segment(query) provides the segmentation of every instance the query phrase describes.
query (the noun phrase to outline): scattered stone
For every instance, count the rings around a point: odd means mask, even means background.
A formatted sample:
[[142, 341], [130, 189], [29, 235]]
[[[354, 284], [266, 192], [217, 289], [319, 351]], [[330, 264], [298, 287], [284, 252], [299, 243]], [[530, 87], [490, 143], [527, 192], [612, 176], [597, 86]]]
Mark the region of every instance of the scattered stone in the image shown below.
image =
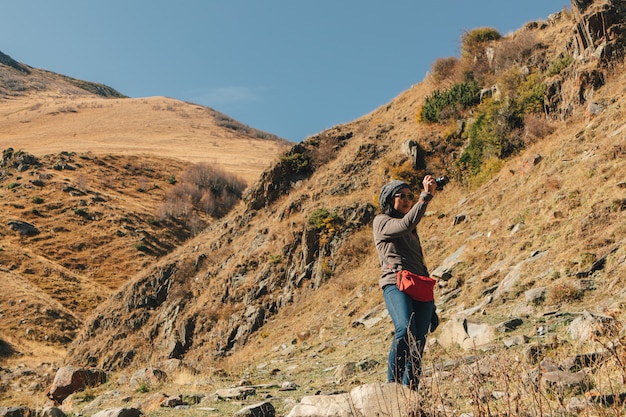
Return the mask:
[[519, 318], [513, 318], [497, 325], [496, 329], [501, 332], [508, 332], [512, 331], [516, 329], [523, 324], [523, 320]]
[[295, 383], [290, 381], [286, 381], [282, 383], [279, 389], [281, 391], [291, 391], [296, 390], [300, 387]]
[[572, 397], [568, 402], [566, 406], [566, 409], [568, 412], [576, 415], [581, 413], [586, 409], [587, 409], [589, 405], [588, 401], [582, 398], [578, 397]]
[[459, 346], [465, 350], [470, 350], [490, 344], [495, 340], [495, 328], [489, 324], [472, 322], [468, 321], [466, 318], [454, 317], [446, 322], [442, 327], [438, 341], [442, 346], [447, 347]]
[[524, 223], [518, 223], [510, 227], [511, 234], [515, 234], [524, 227]]
[[530, 338], [528, 336], [524, 335], [518, 335], [516, 336], [510, 337], [503, 340], [504, 345], [508, 348], [515, 346], [523, 345], [529, 342]]
[[596, 116], [605, 110], [605, 106], [603, 104], [595, 102], [590, 102], [587, 107], [587, 111], [588, 115], [592, 116]]
[[187, 404], [183, 401], [181, 394], [177, 396], [171, 396], [167, 397], [161, 402], [160, 407], [170, 408], [174, 408], [178, 406], [185, 405]]
[[594, 337], [604, 335], [610, 323], [613, 322], [613, 318], [607, 316], [603, 316], [584, 311], [581, 316], [573, 320], [568, 329], [568, 334], [573, 340], [582, 341], [588, 341], [593, 339]]
[[573, 372], [581, 370], [585, 368], [596, 367], [602, 362], [606, 360], [610, 356], [610, 352], [606, 351], [600, 352], [594, 352], [587, 354], [580, 354], [573, 357], [566, 358], [560, 365], [560, 368], [566, 370]]
[[541, 303], [544, 299], [547, 291], [547, 287], [540, 287], [534, 288], [528, 290], [524, 292], [524, 296], [527, 303], [532, 304], [537, 304]]
[[453, 220], [453, 226], [459, 225], [459, 224], [464, 222], [466, 220], [467, 216], [464, 214], [458, 214], [460, 215], [456, 215]]
[[374, 383], [355, 387], [351, 392], [332, 395], [320, 395], [303, 397], [299, 404], [295, 405], [286, 417], [325, 416], [350, 417], [356, 415], [364, 417], [393, 416], [411, 415], [417, 401], [417, 393], [402, 385], [393, 383], [389, 384]]
[[92, 415], [92, 417], [138, 417], [142, 415], [142, 413], [139, 409], [131, 408], [114, 408], [101, 411]]
[[582, 392], [586, 390], [589, 385], [588, 378], [586, 372], [582, 371], [574, 373], [558, 370], [542, 373], [542, 380], [546, 382], [548, 386], [560, 389], [567, 388]]
[[234, 388], [230, 388], [217, 390], [216, 393], [218, 399], [225, 400], [242, 400], [248, 397], [256, 394], [256, 389], [253, 387], [236, 387]]
[[352, 327], [363, 326], [367, 328], [372, 328], [382, 320], [388, 316], [388, 312], [383, 305], [379, 305], [368, 312], [363, 316], [359, 318], [352, 322]]
[[36, 414], [29, 408], [25, 406], [19, 406], [17, 407], [0, 407], [0, 416], [5, 417], [30, 417]]
[[12, 230], [16, 231], [22, 235], [28, 236], [32, 236], [36, 235], [40, 233], [39, 229], [33, 225], [27, 222], [21, 221], [12, 220], [7, 223]]
[[150, 367], [137, 370], [131, 377], [129, 384], [132, 387], [136, 388], [143, 385], [151, 385], [166, 381], [167, 379], [167, 374], [163, 371], [159, 369]]
[[453, 277], [452, 273], [454, 268], [460, 261], [460, 259], [467, 245], [462, 245], [451, 255], [444, 260], [441, 265], [431, 272], [431, 276], [447, 281]]
[[234, 417], [275, 417], [275, 409], [270, 402], [263, 402], [248, 406], [234, 413]]
[[604, 268], [608, 254], [607, 254], [594, 262], [590, 268], [590, 269], [586, 271], [578, 272], [576, 275], [577, 278], [583, 278], [588, 277], [594, 273], [595, 272], [604, 269]]
[[47, 407], [43, 409], [41, 413], [41, 417], [65, 417], [66, 415], [62, 410], [57, 407]]
[[594, 404], [598, 404], [607, 407], [618, 405], [622, 407], [626, 406], [626, 393], [612, 394], [602, 394], [595, 390], [591, 390], [593, 391], [586, 392], [585, 396], [588, 401]]

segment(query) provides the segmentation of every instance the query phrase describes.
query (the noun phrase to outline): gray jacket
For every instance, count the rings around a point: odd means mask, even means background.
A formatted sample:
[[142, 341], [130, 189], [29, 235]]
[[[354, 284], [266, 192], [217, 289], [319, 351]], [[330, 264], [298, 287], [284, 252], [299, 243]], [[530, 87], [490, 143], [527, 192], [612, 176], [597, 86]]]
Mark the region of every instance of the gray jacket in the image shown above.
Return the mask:
[[422, 192], [418, 200], [407, 214], [400, 218], [383, 213], [376, 216], [373, 222], [373, 231], [374, 239], [381, 265], [381, 273], [379, 284], [381, 288], [389, 284], [396, 284], [396, 271], [403, 269], [409, 270], [420, 275], [430, 276], [424, 261], [422, 249], [416, 227], [422, 218], [432, 195], [426, 192]]

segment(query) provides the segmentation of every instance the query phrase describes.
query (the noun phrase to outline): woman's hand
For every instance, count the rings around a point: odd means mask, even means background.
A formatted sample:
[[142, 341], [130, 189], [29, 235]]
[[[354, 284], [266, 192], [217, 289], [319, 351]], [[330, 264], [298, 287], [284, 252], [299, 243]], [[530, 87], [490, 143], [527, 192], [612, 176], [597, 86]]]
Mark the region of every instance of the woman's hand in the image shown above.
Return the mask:
[[435, 194], [437, 189], [437, 185], [434, 177], [430, 175], [426, 175], [423, 180], [423, 184], [424, 190], [432, 195], [434, 195]]

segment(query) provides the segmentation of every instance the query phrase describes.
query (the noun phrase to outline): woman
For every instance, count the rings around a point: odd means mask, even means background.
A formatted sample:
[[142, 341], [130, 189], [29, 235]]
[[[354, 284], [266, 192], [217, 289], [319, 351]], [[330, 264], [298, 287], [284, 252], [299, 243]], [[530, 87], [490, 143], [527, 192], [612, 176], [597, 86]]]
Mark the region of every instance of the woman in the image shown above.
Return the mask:
[[424, 261], [419, 237], [416, 228], [437, 188], [436, 180], [428, 174], [423, 181], [424, 191], [420, 194], [417, 202], [413, 204], [414, 197], [408, 184], [398, 180], [393, 180], [382, 187], [379, 196], [379, 201], [382, 213], [376, 216], [373, 222], [373, 234], [382, 269], [379, 284], [383, 291], [385, 303], [394, 324], [395, 332], [388, 358], [388, 382], [398, 382], [417, 390], [421, 373], [421, 358], [424, 348], [427, 334], [432, 322], [432, 332], [438, 323], [434, 302], [417, 302], [396, 287], [396, 273], [400, 270], [409, 270], [419, 275], [430, 276]]

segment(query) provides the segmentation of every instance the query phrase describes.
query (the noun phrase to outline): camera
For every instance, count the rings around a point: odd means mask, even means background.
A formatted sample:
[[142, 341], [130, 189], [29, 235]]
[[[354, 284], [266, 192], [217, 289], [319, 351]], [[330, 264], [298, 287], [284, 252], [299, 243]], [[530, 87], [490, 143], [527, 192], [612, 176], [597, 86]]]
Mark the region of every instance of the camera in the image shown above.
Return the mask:
[[441, 176], [435, 179], [435, 181], [437, 185], [437, 190], [440, 191], [444, 189], [445, 185], [446, 185], [449, 183], [449, 179], [448, 177], [444, 175], [445, 176]]

